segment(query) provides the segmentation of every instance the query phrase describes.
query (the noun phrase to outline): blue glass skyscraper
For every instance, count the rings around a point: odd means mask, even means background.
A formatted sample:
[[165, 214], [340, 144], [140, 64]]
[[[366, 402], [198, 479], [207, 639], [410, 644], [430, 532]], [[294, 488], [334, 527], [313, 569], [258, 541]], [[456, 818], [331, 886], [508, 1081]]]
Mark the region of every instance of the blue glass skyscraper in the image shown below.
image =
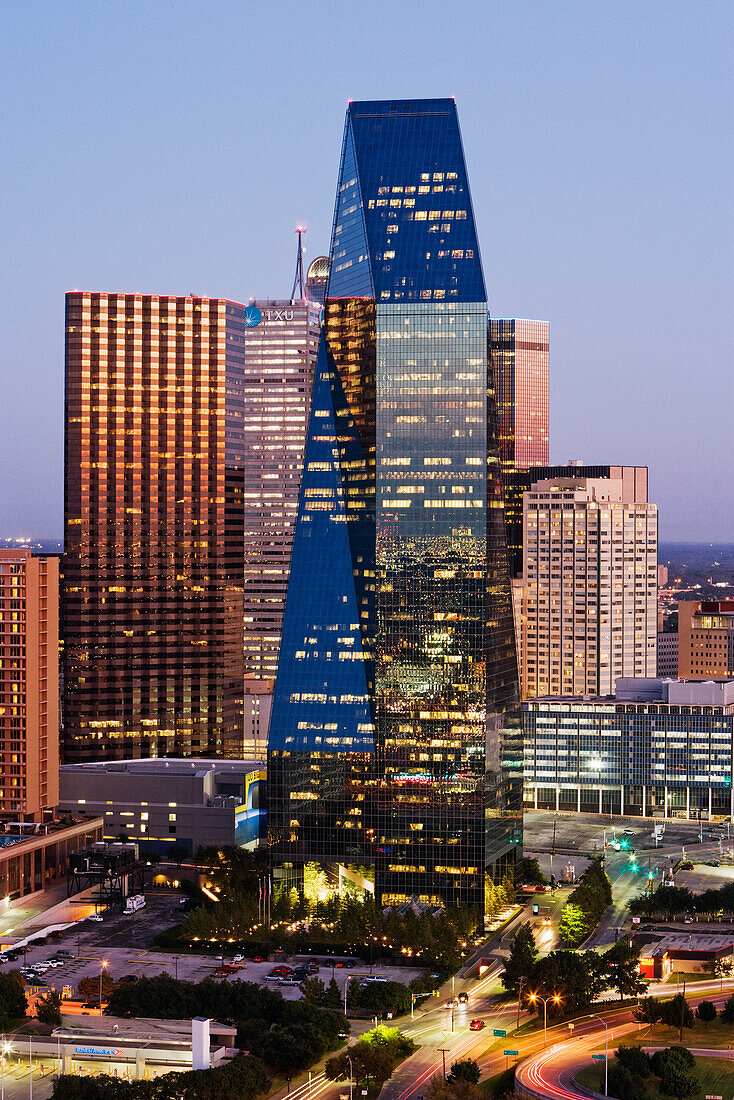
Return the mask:
[[269, 760], [269, 830], [276, 881], [300, 888], [317, 872], [335, 887], [373, 892], [382, 906], [417, 897], [430, 903], [483, 905], [485, 872], [498, 879], [512, 861], [521, 837], [522, 739], [485, 288], [456, 109], [451, 99], [351, 103], [347, 112], [330, 254], [330, 270], [270, 731]]

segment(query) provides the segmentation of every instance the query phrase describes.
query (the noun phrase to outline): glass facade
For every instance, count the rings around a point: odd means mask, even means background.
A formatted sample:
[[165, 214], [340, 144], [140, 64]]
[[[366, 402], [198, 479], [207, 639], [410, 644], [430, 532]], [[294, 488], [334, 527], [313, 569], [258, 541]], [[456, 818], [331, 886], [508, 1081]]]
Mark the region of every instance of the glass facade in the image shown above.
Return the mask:
[[381, 905], [414, 897], [441, 904], [483, 904], [485, 871], [500, 876], [521, 843], [522, 739], [498, 449], [495, 393], [488, 349], [486, 297], [455, 105], [451, 99], [408, 103], [353, 103], [348, 110], [336, 203], [323, 343], [316, 376], [270, 733], [269, 828], [277, 877], [301, 887], [306, 863], [321, 864], [336, 889], [344, 879], [376, 894]]
[[525, 801], [528, 806], [605, 813], [651, 815], [657, 812], [689, 817], [732, 816], [732, 748], [734, 736], [734, 705], [679, 705], [662, 702], [622, 702], [606, 698], [588, 702], [553, 697], [524, 702]]
[[242, 738], [243, 656], [243, 517], [245, 306], [219, 299], [73, 292], [66, 299], [65, 532], [62, 605], [64, 650], [64, 755], [67, 762], [169, 755], [240, 755]]
[[503, 467], [511, 470], [536, 465], [547, 465], [549, 457], [549, 323], [545, 321], [521, 319], [494, 319], [490, 319], [490, 337], [496, 372], [499, 422], [499, 449]]

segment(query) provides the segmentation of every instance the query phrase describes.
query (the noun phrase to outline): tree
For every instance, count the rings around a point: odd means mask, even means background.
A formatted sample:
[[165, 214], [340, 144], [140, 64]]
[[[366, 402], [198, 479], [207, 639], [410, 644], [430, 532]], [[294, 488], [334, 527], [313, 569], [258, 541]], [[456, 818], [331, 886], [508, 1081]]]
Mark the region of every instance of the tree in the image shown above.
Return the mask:
[[602, 956], [609, 969], [609, 987], [619, 992], [621, 1000], [627, 997], [635, 997], [646, 990], [648, 983], [641, 975], [639, 968], [640, 953], [639, 949], [632, 947], [626, 938], [621, 938]]
[[25, 996], [22, 976], [16, 971], [0, 974], [0, 1027], [4, 1030], [8, 1030], [11, 1023], [25, 1016], [27, 1012], [27, 1000]]
[[46, 1024], [53, 1027], [58, 1027], [62, 1024], [61, 1011], [62, 999], [60, 994], [54, 991], [50, 991], [46, 996], [38, 1000], [36, 1007], [36, 1016], [39, 1022]]
[[472, 1059], [468, 1058], [456, 1062], [452, 1064], [448, 1078], [449, 1082], [466, 1081], [474, 1085], [478, 1084], [481, 1076], [481, 1072], [478, 1063]]
[[[548, 1017], [567, 1014], [587, 1008], [598, 994], [606, 987], [606, 970], [600, 957], [595, 952], [589, 952], [582, 956], [575, 951], [557, 950], [538, 960], [534, 968], [529, 985], [529, 994], [536, 990], [544, 996], [560, 995], [560, 1003], [549, 1001], [547, 1007]], [[537, 1012], [543, 1013], [543, 1004], [539, 1001], [528, 1000]]]
[[534, 858], [524, 857], [518, 861], [515, 871], [515, 880], [521, 887], [523, 884], [534, 885], [548, 885], [548, 881], [542, 871], [538, 860]]
[[519, 928], [513, 940], [502, 978], [502, 983], [507, 990], [517, 991], [520, 984], [520, 979], [524, 977], [526, 987], [536, 962], [538, 954], [532, 929], [529, 923], [522, 923]]
[[695, 1011], [696, 1017], [706, 1026], [716, 1018], [717, 1014], [715, 1003], [705, 1000], [700, 1002]]
[[332, 977], [327, 988], [323, 1002], [324, 1006], [335, 1011], [342, 1011], [342, 997], [337, 983], [334, 977]]
[[372, 982], [361, 985], [357, 982], [350, 982], [348, 1001], [356, 1007], [368, 1009], [374, 1014], [386, 1015], [389, 1011], [396, 1015], [402, 1015], [410, 1011], [411, 1003], [411, 996], [406, 986], [399, 982], [390, 981], [386, 982]]
[[633, 1014], [638, 1021], [651, 1025], [657, 1023], [661, 1018], [662, 1005], [658, 1001], [651, 997], [640, 998], [638, 1006]]
[[653, 1072], [660, 1077], [660, 1091], [679, 1100], [689, 1100], [700, 1093], [700, 1085], [693, 1071], [695, 1064], [695, 1058], [685, 1047], [671, 1047], [654, 1053], [651, 1060]]
[[591, 930], [590, 923], [586, 914], [580, 906], [569, 902], [564, 906], [559, 927], [559, 935], [569, 946], [576, 947], [584, 940]]
[[[88, 976], [81, 979], [77, 986], [77, 991], [83, 999], [92, 1000], [99, 1000], [100, 980], [98, 976]], [[106, 968], [101, 971], [102, 981], [102, 993], [103, 999], [110, 996], [113, 992], [115, 988], [115, 983]]]
[[326, 992], [324, 984], [322, 980], [316, 977], [312, 977], [304, 980], [299, 987], [303, 995], [304, 1000], [308, 1003], [317, 1006], [323, 1006], [325, 1003]]
[[636, 1076], [626, 1065], [616, 1062], [611, 1062], [608, 1068], [608, 1083], [609, 1095], [621, 1100], [643, 1100], [646, 1096], [646, 1090], [642, 1079]]
[[661, 1021], [669, 1027], [679, 1029], [679, 1038], [682, 1043], [683, 1028], [690, 1029], [694, 1027], [694, 1014], [683, 994], [676, 994], [671, 1001], [661, 1003]]
[[671, 921], [677, 914], [695, 911], [695, 901], [692, 893], [688, 888], [661, 885], [656, 891], [651, 900], [652, 912], [663, 912]]
[[444, 1079], [442, 1074], [437, 1074], [432, 1079], [426, 1091], [426, 1100], [486, 1100], [487, 1094], [482, 1088], [468, 1081]]
[[[621, 1066], [625, 1067], [632, 1075], [643, 1079], [648, 1077], [652, 1074], [651, 1057], [639, 1046], [633, 1046], [620, 1045], [615, 1052], [615, 1057]], [[619, 1100], [624, 1100], [620, 1096]]]
[[721, 1011], [721, 1018], [725, 1023], [734, 1024], [734, 994], [727, 999]]

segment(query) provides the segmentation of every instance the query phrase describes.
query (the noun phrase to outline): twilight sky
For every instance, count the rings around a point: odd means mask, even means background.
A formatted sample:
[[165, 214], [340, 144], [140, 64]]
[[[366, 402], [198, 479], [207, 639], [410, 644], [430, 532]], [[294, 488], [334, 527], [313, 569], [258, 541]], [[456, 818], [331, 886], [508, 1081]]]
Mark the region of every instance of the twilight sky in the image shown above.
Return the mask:
[[617, 0], [612, 4], [539, 0], [371, 0], [362, 3], [223, 0], [28, 1], [3, 5], [0, 45], [2, 144], [0, 159], [0, 535], [61, 536], [63, 499], [63, 295], [68, 288], [255, 297], [288, 296], [292, 284], [295, 223], [307, 223], [307, 259], [328, 249], [346, 100], [451, 95], [457, 99], [492, 314], [551, 320], [551, 459], [647, 464], [664, 539], [734, 541], [731, 486], [734, 475], [732, 358], [734, 141], [734, 5], [724, 0]]

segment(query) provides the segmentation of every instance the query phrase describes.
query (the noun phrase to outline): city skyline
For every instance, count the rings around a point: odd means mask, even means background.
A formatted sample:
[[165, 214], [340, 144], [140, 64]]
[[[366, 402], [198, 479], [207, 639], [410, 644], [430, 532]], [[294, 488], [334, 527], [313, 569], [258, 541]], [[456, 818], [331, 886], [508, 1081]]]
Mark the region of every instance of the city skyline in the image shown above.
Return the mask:
[[[455, 95], [462, 115], [492, 315], [548, 318], [552, 326], [551, 461], [607, 459], [649, 466], [651, 496], [660, 506], [662, 540], [704, 541], [731, 538], [724, 500], [731, 472], [717, 445], [732, 415], [726, 324], [731, 255], [724, 209], [732, 152], [717, 136], [728, 116], [732, 78], [726, 62], [734, 24], [730, 11], [678, 3], [662, 11], [624, 4], [590, 15], [569, 4], [548, 11], [532, 3], [510, 10], [465, 4], [465, 19], [446, 29], [437, 3], [421, 7], [421, 19], [382, 4], [353, 16], [351, 41], [345, 49], [336, 20], [283, 3], [272, 20], [254, 21], [234, 4], [214, 3], [197, 33], [186, 19], [133, 2], [123, 14], [93, 5], [90, 20], [62, 2], [42, 17], [28, 8], [9, 12], [5, 42], [8, 190], [0, 219], [6, 240], [0, 354], [13, 395], [0, 421], [12, 491], [0, 503], [2, 533], [54, 539], [62, 533], [63, 294], [74, 287], [217, 296], [243, 301], [288, 293], [295, 254], [293, 227], [302, 218], [309, 224], [307, 262], [327, 248], [333, 196], [329, 153], [339, 136], [344, 99], [394, 95]], [[690, 386], [689, 378], [701, 330], [706, 332], [705, 382]], [[375, 52], [368, 31], [388, 10], [394, 31]], [[706, 424], [706, 431], [677, 431], [684, 401], [688, 423]], [[425, 57], [441, 59], [427, 76]], [[241, 66], [241, 44], [247, 44], [248, 66]], [[70, 63], [79, 50], [86, 65]]]

